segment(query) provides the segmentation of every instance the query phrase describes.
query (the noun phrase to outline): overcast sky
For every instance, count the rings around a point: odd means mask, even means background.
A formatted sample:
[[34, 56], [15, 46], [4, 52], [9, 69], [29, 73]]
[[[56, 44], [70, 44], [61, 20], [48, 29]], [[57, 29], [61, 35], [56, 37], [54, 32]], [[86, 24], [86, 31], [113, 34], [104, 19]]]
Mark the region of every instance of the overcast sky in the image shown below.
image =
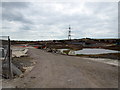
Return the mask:
[[116, 2], [79, 2], [81, 3], [75, 2], [49, 2], [51, 3], [45, 2], [2, 2], [2, 33], [0, 30], [1, 35], [8, 35], [12, 38], [10, 39], [21, 40], [50, 40], [63, 39], [67, 39], [69, 25], [71, 25], [72, 30], [71, 35], [72, 35], [72, 39], [79, 38], [87, 38], [85, 37], [92, 38], [117, 38], [118, 36], [118, 3]]

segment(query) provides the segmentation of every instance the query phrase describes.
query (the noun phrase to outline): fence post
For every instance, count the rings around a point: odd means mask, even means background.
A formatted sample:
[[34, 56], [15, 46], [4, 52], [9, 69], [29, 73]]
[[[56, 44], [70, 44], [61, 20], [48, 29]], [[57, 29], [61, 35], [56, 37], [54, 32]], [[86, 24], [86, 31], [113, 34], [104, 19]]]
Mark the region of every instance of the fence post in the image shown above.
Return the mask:
[[9, 35], [8, 37], [8, 74], [9, 72], [8, 76], [9, 74], [9, 79], [12, 79], [13, 78], [12, 67], [11, 61], [12, 57], [12, 56], [11, 52], [12, 54], [10, 46], [11, 45]]

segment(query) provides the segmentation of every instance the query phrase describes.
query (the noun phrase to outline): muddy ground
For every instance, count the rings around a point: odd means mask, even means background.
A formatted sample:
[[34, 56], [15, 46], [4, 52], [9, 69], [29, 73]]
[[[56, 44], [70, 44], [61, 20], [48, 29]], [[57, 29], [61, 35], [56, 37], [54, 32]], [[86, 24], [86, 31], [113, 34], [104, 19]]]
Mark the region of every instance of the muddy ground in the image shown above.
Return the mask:
[[13, 58], [12, 63], [17, 67], [24, 73], [26, 70], [24, 67], [29, 67], [34, 65], [33, 62], [33, 58], [32, 58], [28, 56], [24, 57], [20, 57], [20, 58], [15, 57], [17, 58]]
[[106, 64], [95, 61], [90, 60], [86, 58], [69, 56], [65, 55], [61, 55], [47, 52], [39, 49], [36, 49], [32, 48], [34, 49], [29, 49], [29, 54], [30, 58], [32, 58], [35, 63], [36, 61], [36, 63], [33, 69], [29, 72], [24, 74], [24, 77], [20, 78], [17, 78], [11, 81], [11, 86], [19, 88], [117, 88], [118, 86], [118, 67], [116, 66]]
[[120, 53], [109, 53], [107, 54], [103, 54], [91, 55], [85, 55], [79, 54], [75, 56], [83, 57], [94, 58], [106, 58], [116, 60], [120, 60]]

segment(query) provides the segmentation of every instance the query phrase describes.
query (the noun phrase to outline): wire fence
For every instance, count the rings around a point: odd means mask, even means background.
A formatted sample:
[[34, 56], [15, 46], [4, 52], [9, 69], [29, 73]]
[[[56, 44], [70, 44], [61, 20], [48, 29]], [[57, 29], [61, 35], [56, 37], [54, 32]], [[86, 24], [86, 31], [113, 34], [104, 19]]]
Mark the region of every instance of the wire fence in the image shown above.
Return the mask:
[[0, 73], [2, 77], [11, 79], [12, 77], [11, 61], [12, 56], [11, 49], [10, 45], [11, 46], [10, 44], [10, 40], [9, 36], [0, 36], [0, 54], [1, 52], [0, 56], [1, 70], [0, 69], [1, 72]]
[[0, 45], [1, 53], [0, 58], [7, 60], [5, 58], [7, 54], [8, 48], [9, 47], [8, 36], [0, 36]]

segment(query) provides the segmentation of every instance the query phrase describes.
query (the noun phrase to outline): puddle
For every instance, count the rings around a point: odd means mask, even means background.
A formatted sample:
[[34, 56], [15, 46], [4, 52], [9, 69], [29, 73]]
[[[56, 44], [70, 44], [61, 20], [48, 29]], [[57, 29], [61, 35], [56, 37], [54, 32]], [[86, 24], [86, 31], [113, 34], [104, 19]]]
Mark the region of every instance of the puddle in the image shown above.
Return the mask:
[[105, 49], [93, 49], [89, 48], [91, 49], [88, 48], [87, 49], [83, 49], [81, 50], [75, 51], [75, 54], [84, 54], [88, 55], [97, 54], [101, 54], [114, 53], [118, 53], [118, 51]]

